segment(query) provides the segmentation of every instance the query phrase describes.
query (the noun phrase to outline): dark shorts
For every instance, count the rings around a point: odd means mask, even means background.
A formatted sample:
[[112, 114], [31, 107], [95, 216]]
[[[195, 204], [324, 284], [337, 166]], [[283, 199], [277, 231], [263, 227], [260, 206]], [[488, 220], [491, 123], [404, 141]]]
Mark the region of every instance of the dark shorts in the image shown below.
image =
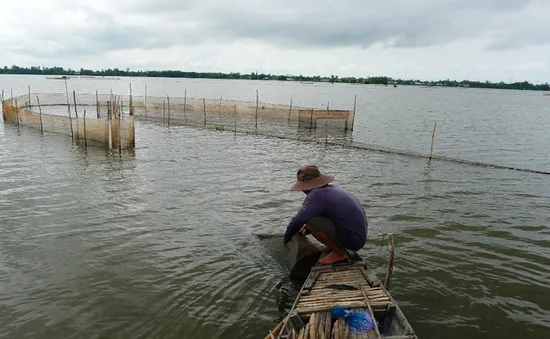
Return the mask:
[[313, 232], [321, 232], [325, 234], [332, 242], [340, 247], [350, 250], [356, 251], [360, 249], [363, 245], [359, 246], [359, 244], [363, 243], [355, 233], [343, 228], [337, 228], [332, 220], [328, 218], [324, 217], [313, 217], [307, 221], [307, 225], [309, 230]]

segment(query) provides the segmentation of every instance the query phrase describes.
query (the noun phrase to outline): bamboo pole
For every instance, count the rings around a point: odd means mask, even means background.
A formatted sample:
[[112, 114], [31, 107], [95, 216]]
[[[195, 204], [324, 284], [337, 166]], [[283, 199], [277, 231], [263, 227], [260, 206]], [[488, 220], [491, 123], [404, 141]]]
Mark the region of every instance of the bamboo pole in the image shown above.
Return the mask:
[[310, 131], [313, 127], [312, 125], [313, 121], [313, 109], [311, 109], [310, 124], [310, 129], [309, 127]]
[[43, 135], [43, 129], [42, 112], [41, 107], [38, 95], [37, 98], [37, 102], [39, 110], [40, 127], [41, 134]]
[[325, 122], [325, 146], [329, 145], [328, 144], [328, 118], [330, 102], [328, 102], [327, 106]]
[[170, 99], [168, 95], [167, 97], [167, 101], [168, 117], [168, 127], [170, 127], [171, 113]]
[[100, 119], [100, 107], [99, 103], [98, 90], [96, 90], [96, 107], [97, 119]]
[[163, 98], [163, 125], [165, 122], [165, 98]]
[[85, 150], [87, 150], [87, 143], [86, 126], [86, 109], [84, 109], [83, 121], [84, 127], [84, 140]]
[[184, 97], [184, 104], [183, 117], [185, 123], [186, 106], [187, 96], [187, 91], [185, 88]]
[[17, 120], [18, 132], [21, 132], [20, 123], [19, 110], [18, 106], [17, 99], [15, 99], [15, 103], [16, 115]]
[[387, 269], [387, 273], [385, 279], [384, 286], [388, 291], [390, 288], [391, 278], [393, 271], [394, 260], [395, 250], [392, 233], [388, 233], [388, 247], [389, 255]]
[[[353, 115], [353, 119], [351, 125], [351, 131], [353, 131], [354, 127], [355, 118], [356, 112], [357, 96], [356, 94], [354, 97], [354, 104]], [[348, 126], [347, 128], [348, 123], [346, 119], [346, 132], [348, 128]]]
[[30, 85], [28, 85], [28, 106], [30, 110], [32, 106], [31, 101], [31, 94]]
[[13, 106], [14, 102], [13, 89], [11, 88], [10, 87], [11, 95], [11, 103]]
[[221, 117], [221, 111], [222, 101], [223, 97], [221, 95], [219, 105], [218, 116], [220, 119]]
[[147, 116], [147, 85], [145, 85], [144, 100], [144, 106], [145, 112], [145, 116]]
[[237, 107], [235, 103], [234, 108], [234, 135], [238, 134], [237, 133]]
[[74, 89], [73, 91], [73, 101], [74, 105], [75, 113], [76, 118], [78, 119], [77, 105], [76, 100], [76, 95]]
[[431, 161], [433, 152], [434, 139], [435, 137], [437, 123], [438, 122], [434, 121], [434, 126], [432, 136], [431, 145], [430, 149], [429, 162]]
[[369, 312], [371, 319], [372, 319], [376, 334], [378, 339], [381, 339], [381, 335], [377, 324], [376, 321], [374, 314], [367, 296], [364, 291], [364, 286], [361, 286], [361, 290], [364, 296]]
[[273, 330], [269, 332], [265, 339], [275, 338], [274, 337], [274, 335], [276, 335], [282, 327], [283, 323], [283, 321], [280, 321]]
[[291, 123], [291, 119], [292, 103], [292, 99], [291, 97], [290, 102], [288, 116], [288, 125], [290, 128]]
[[205, 99], [203, 96], [203, 104], [204, 120], [204, 126], [206, 126], [207, 115], [206, 110], [206, 106]]
[[68, 91], [67, 82], [66, 77], [64, 80], [66, 92], [66, 96], [68, 112], [70, 126], [71, 134], [72, 141], [74, 141], [74, 133], [72, 121], [71, 113], [69, 96]]
[[119, 151], [119, 155], [121, 154], [122, 146], [121, 134], [122, 120], [121, 121], [122, 115], [122, 107], [121, 103], [118, 107], [118, 139]]
[[255, 120], [255, 127], [257, 130], [258, 118], [258, 114], [259, 98], [259, 93], [257, 88], [256, 93], [256, 103]]
[[132, 116], [134, 115], [133, 99], [132, 92], [132, 87], [130, 82], [129, 85], [129, 91], [130, 95], [129, 102], [129, 115]]

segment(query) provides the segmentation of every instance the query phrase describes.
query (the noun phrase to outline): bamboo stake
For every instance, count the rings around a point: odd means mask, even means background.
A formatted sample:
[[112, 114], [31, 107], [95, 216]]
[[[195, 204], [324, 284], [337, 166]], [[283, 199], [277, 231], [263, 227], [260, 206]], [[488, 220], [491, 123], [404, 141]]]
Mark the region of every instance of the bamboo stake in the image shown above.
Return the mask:
[[171, 114], [170, 101], [169, 96], [167, 96], [167, 101], [168, 117], [168, 127], [170, 127]]
[[71, 132], [72, 141], [74, 141], [74, 134], [72, 121], [70, 105], [69, 95], [68, 90], [66, 77], [64, 80], [66, 92], [67, 106]]
[[391, 278], [393, 271], [395, 247], [394, 246], [393, 237], [392, 233], [388, 233], [388, 243], [389, 257], [388, 261], [387, 272], [384, 284], [384, 286], [388, 291], [390, 288]]
[[147, 85], [145, 85], [144, 100], [144, 106], [145, 112], [145, 116], [147, 116]]
[[238, 134], [237, 133], [237, 107], [235, 103], [234, 108], [234, 135]]
[[132, 116], [134, 115], [133, 100], [132, 91], [132, 87], [130, 82], [129, 87], [130, 96], [129, 101], [129, 115]]
[[258, 114], [259, 98], [259, 93], [257, 88], [256, 93], [256, 104], [255, 121], [255, 128], [257, 129]]
[[31, 98], [31, 94], [30, 85], [28, 85], [28, 101], [29, 99], [28, 105], [29, 109], [32, 108]]
[[222, 98], [223, 98], [221, 95], [220, 99], [219, 108], [218, 114], [219, 118], [221, 118], [221, 114]]
[[76, 96], [74, 89], [73, 91], [73, 101], [74, 105], [75, 113], [76, 118], [78, 119], [78, 113], [77, 109]]
[[86, 109], [84, 109], [84, 113], [83, 117], [84, 123], [83, 121], [84, 127], [84, 140], [85, 150], [87, 150], [87, 144], [86, 127]]
[[[355, 119], [356, 111], [357, 95], [355, 95], [354, 98], [354, 105], [353, 114], [353, 118], [351, 126], [351, 131], [353, 131], [354, 127], [354, 123]], [[347, 124], [348, 124], [346, 119], [346, 132], [347, 130]]]
[[43, 129], [42, 112], [41, 107], [38, 95], [37, 98], [37, 102], [39, 110], [40, 127], [41, 134], [43, 135]]
[[431, 145], [430, 149], [429, 162], [431, 161], [433, 152], [434, 139], [435, 137], [437, 123], [438, 122], [434, 121], [434, 129], [433, 129]]
[[18, 132], [21, 132], [20, 123], [19, 108], [18, 109], [17, 99], [15, 99], [15, 103], [16, 115], [17, 120]]
[[325, 122], [325, 146], [329, 145], [328, 144], [328, 119], [329, 109], [330, 101], [327, 105], [327, 108]]
[[185, 88], [184, 97], [184, 106], [183, 117], [185, 123], [186, 106], [187, 96], [187, 91]]
[[288, 126], [290, 126], [291, 117], [292, 105], [292, 97], [290, 100], [290, 103], [288, 115]]
[[163, 98], [163, 125], [165, 122], [165, 98]]
[[100, 108], [98, 94], [98, 90], [96, 90], [96, 107], [97, 119], [100, 119]]
[[121, 121], [122, 115], [122, 105], [120, 104], [118, 108], [119, 108], [118, 115], [118, 137], [119, 151], [119, 155], [121, 154], [122, 146], [121, 134], [122, 120]]
[[313, 126], [312, 127], [313, 119], [313, 109], [311, 109], [310, 124], [310, 130], [311, 130]]
[[13, 90], [14, 89], [10, 88], [11, 94], [11, 100], [12, 106], [14, 103], [14, 101]]
[[203, 103], [204, 119], [204, 126], [206, 126], [206, 118], [207, 120], [206, 107], [205, 99], [203, 96]]

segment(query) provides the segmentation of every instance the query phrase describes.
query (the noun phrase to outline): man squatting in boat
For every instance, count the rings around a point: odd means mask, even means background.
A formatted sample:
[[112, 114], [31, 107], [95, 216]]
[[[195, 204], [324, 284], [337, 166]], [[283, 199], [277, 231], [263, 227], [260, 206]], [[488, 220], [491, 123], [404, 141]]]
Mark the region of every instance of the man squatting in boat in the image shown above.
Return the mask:
[[359, 200], [353, 195], [336, 186], [328, 184], [334, 180], [334, 176], [321, 174], [317, 166], [309, 165], [299, 169], [297, 173], [297, 181], [290, 187], [290, 191], [301, 191], [307, 194], [301, 208], [290, 222], [284, 235], [283, 242], [284, 247], [289, 250], [288, 244], [296, 233], [303, 235], [311, 234], [319, 241], [324, 244], [323, 251], [328, 254], [320, 260], [320, 264], [331, 264], [349, 260], [349, 253], [345, 250], [357, 251], [365, 245], [368, 225], [366, 214]]

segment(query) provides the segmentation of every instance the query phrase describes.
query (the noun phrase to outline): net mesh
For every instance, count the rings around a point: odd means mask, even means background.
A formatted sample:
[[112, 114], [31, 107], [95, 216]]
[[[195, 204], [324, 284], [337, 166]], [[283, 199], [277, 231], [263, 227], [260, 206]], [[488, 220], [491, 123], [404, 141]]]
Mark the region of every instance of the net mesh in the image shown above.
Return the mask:
[[135, 143], [134, 117], [130, 115], [129, 110], [124, 111], [124, 103], [121, 98], [109, 95], [72, 94], [74, 95], [60, 94], [29, 93], [21, 96], [2, 101], [3, 118], [5, 122], [38, 129], [42, 131], [70, 135], [77, 141], [87, 145], [88, 141], [101, 144], [106, 148], [124, 149], [133, 148]]
[[102, 143], [106, 148], [123, 149], [135, 147], [134, 118], [144, 119], [161, 122], [169, 125], [185, 125], [239, 132], [248, 132], [290, 138], [299, 138], [308, 133], [308, 138], [345, 139], [349, 131], [353, 129], [354, 112], [349, 110], [323, 109], [314, 109], [300, 106], [275, 104], [260, 102], [199, 98], [175, 97], [160, 97], [104, 94], [81, 94], [73, 93], [30, 93], [6, 100], [2, 104], [5, 121], [35, 128], [45, 131], [71, 135], [77, 141]]

